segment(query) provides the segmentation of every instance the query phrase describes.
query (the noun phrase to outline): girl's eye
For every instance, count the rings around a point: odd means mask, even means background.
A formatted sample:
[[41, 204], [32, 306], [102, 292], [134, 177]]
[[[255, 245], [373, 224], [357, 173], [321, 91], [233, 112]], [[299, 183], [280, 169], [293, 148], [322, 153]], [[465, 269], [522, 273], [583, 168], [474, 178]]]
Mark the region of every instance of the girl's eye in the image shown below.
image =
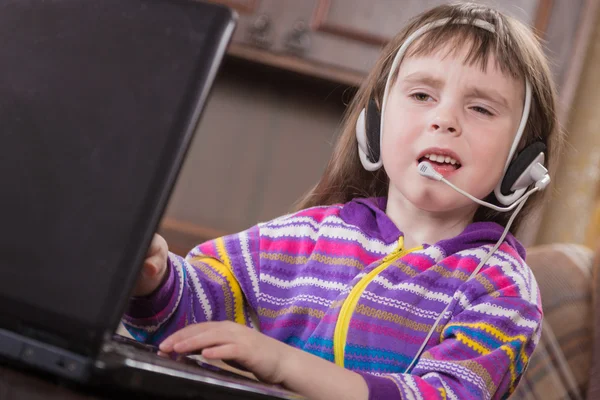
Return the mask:
[[484, 108], [479, 106], [475, 106], [471, 108], [476, 112], [480, 113], [484, 115], [490, 116], [494, 115], [491, 112]]
[[418, 101], [427, 101], [432, 98], [431, 97], [425, 93], [418, 92], [411, 95], [411, 97]]

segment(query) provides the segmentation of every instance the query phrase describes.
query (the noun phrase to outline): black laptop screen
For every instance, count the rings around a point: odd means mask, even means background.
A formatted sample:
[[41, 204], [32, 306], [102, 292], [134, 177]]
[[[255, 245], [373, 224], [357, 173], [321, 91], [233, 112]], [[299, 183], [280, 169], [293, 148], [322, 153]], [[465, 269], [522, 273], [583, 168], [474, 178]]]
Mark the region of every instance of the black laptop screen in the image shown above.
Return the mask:
[[224, 22], [198, 5], [176, 1], [108, 0], [20, 0], [3, 2], [0, 17], [0, 144], [2, 235], [0, 242], [0, 301], [0, 314], [7, 314], [7, 305], [22, 304], [97, 326], [106, 324], [106, 304], [117, 301], [131, 285], [141, 258], [137, 246], [148, 244], [179, 166], [194, 119], [215, 68]]

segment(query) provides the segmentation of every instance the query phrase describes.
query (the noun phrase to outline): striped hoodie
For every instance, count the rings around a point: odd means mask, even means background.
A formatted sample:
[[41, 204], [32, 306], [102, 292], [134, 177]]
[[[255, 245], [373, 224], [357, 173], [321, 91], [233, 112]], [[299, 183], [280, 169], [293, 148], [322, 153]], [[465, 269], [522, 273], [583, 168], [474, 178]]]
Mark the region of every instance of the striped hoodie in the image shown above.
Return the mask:
[[[491, 222], [472, 223], [457, 237], [412, 249], [403, 248], [403, 235], [385, 213], [386, 198], [355, 199], [343, 205], [315, 207], [259, 224], [243, 232], [206, 242], [192, 249], [185, 259], [173, 254], [169, 255], [168, 276], [160, 288], [148, 297], [132, 299], [123, 321], [128, 330], [139, 340], [156, 344], [185, 325], [210, 320], [230, 320], [260, 329], [262, 333], [361, 374], [369, 386], [369, 399], [506, 399], [514, 390], [539, 339], [542, 319], [541, 300], [534, 276], [524, 261], [526, 251], [510, 233], [474, 279], [467, 278], [502, 235], [503, 227]], [[439, 315], [448, 306], [418, 361], [409, 372], [405, 372]]]

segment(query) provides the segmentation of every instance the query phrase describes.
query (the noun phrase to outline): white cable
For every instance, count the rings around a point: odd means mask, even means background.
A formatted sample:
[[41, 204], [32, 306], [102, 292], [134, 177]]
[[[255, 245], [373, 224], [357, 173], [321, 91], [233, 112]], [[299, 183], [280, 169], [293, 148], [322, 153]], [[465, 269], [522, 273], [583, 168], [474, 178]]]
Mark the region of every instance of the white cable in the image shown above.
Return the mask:
[[524, 202], [527, 195], [527, 197], [540, 189], [536, 187], [527, 192], [525, 196], [518, 200], [510, 206], [506, 207], [500, 207], [490, 203], [480, 200], [457, 187], [455, 185], [443, 178], [442, 181], [447, 184], [460, 193], [464, 195], [473, 201], [479, 204], [490, 208], [496, 211], [501, 212], [507, 212], [512, 210], [520, 204]]
[[490, 208], [499, 212], [507, 212], [512, 210], [525, 201], [527, 197], [540, 189], [539, 185], [529, 191], [525, 195], [508, 207], [500, 207], [490, 203], [480, 200], [461, 189], [456, 186], [444, 178], [442, 174], [438, 173], [428, 161], [424, 161], [418, 164], [418, 170], [421, 175], [431, 179], [444, 182], [456, 191], [472, 200], [473, 201], [479, 204]]
[[[492, 249], [482, 260], [468, 278], [466, 282], [473, 278], [481, 269], [498, 248], [504, 240], [514, 220], [524, 205], [527, 198], [539, 188], [535, 188], [523, 196], [523, 201], [520, 201], [517, 208], [509, 220], [503, 233], [497, 243]], [[453, 299], [448, 304], [442, 312], [438, 316], [436, 320], [415, 356], [409, 365], [403, 373], [407, 373], [411, 370], [423, 351], [442, 318], [445, 314], [455, 298], [458, 292], [455, 292]]]

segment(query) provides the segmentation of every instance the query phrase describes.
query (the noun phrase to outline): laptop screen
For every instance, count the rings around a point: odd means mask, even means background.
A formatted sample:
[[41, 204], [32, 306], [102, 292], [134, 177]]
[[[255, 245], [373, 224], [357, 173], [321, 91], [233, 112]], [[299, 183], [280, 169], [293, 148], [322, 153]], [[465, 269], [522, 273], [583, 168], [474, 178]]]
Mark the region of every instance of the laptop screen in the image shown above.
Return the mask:
[[124, 304], [164, 207], [233, 26], [230, 10], [193, 1], [124, 0], [20, 0], [4, 2], [0, 16], [0, 150], [2, 237], [0, 244], [0, 315], [65, 330], [48, 316], [59, 316], [67, 322], [78, 322], [87, 327], [105, 327], [118, 321], [117, 308]]

